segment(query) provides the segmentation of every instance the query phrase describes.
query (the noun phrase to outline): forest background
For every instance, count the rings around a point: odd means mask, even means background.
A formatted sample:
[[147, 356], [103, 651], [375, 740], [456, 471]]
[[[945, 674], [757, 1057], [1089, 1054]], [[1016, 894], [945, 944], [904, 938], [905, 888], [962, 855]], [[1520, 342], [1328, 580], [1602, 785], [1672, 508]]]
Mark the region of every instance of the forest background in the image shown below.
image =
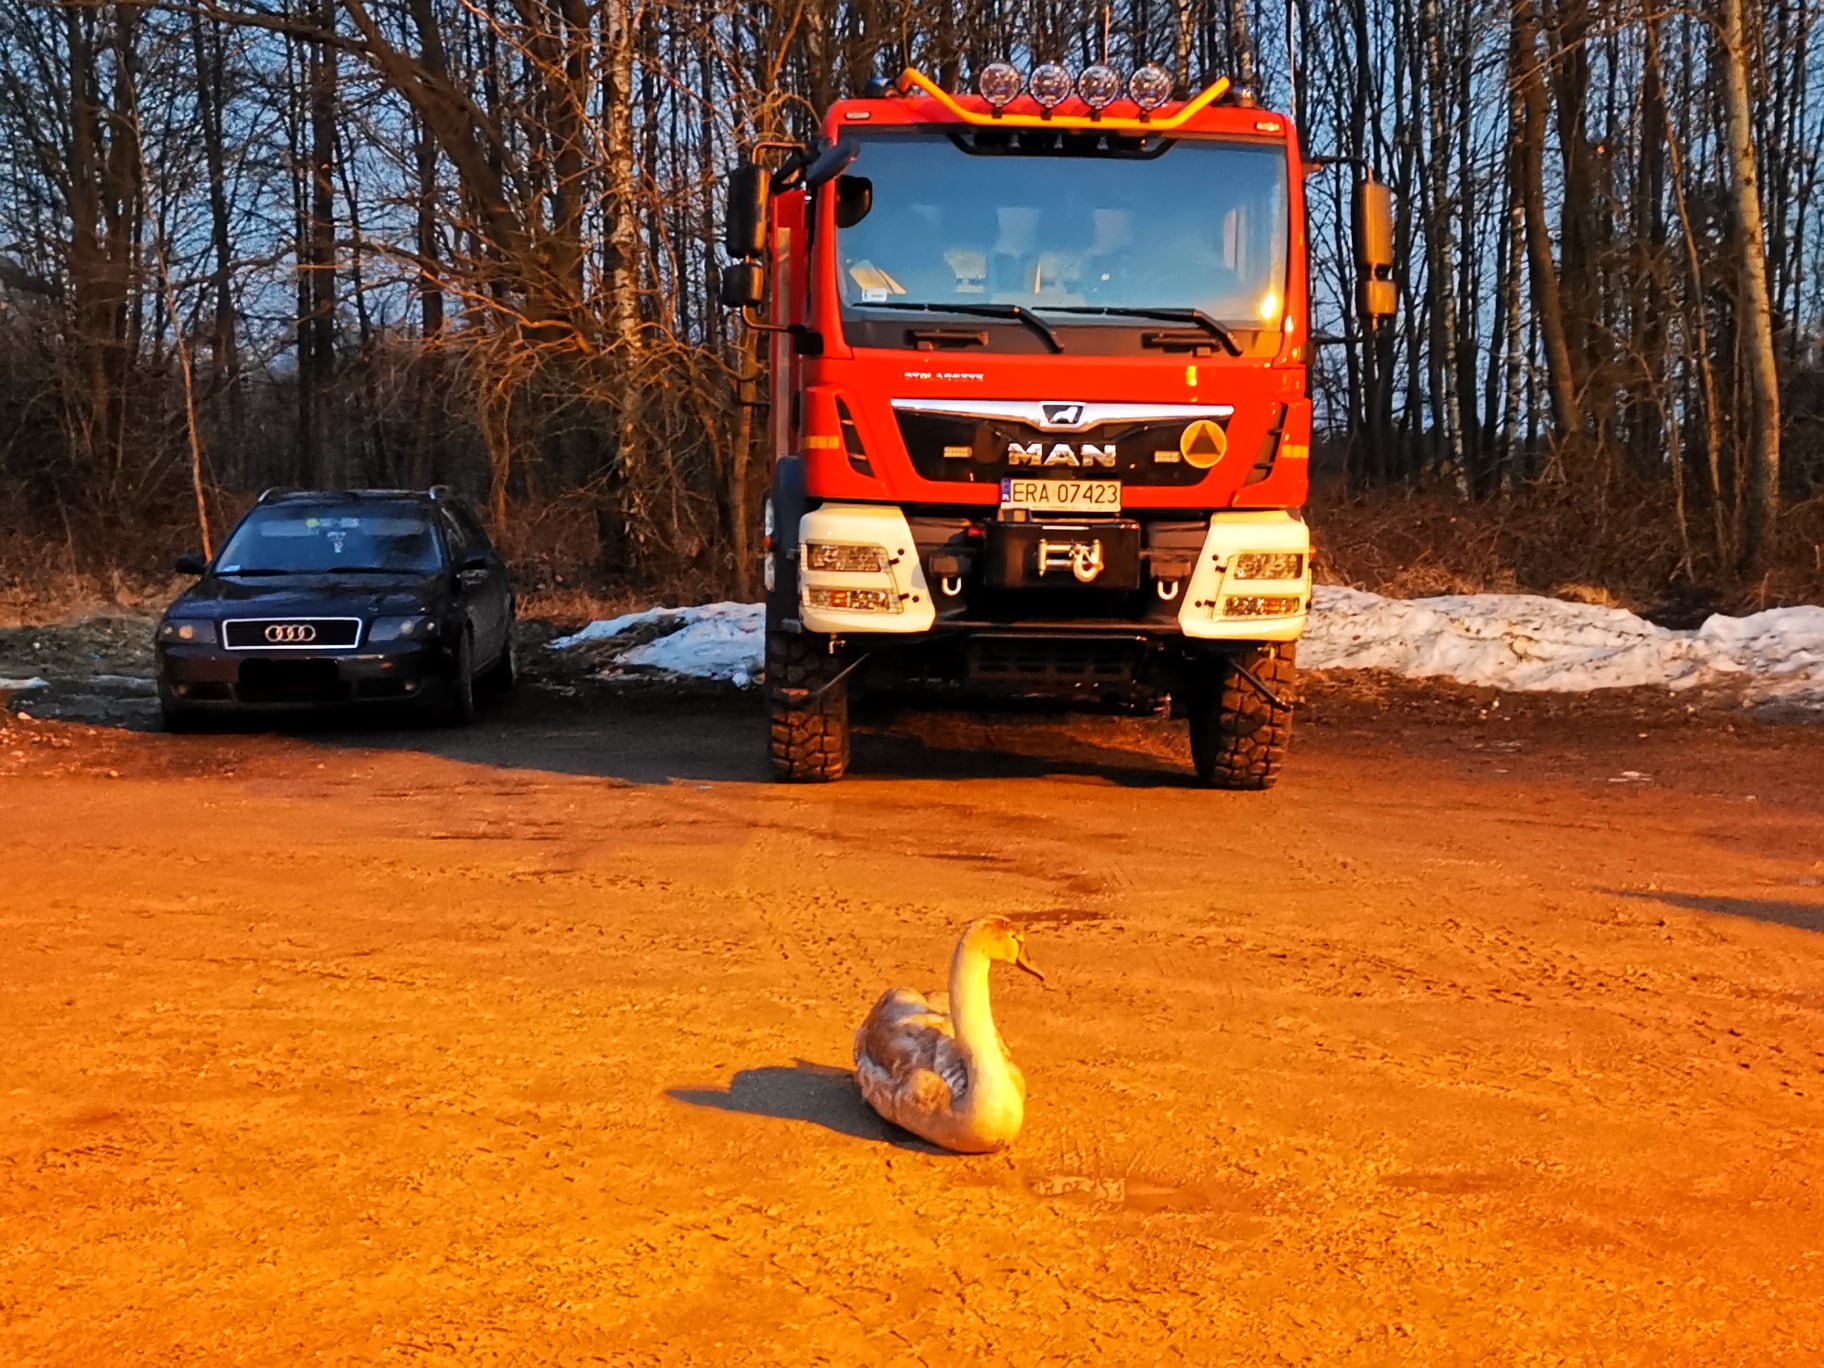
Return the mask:
[[[285, 0], [184, 3], [25, 0], [0, 15], [0, 576], [17, 596], [67, 584], [147, 582], [272, 484], [458, 486], [482, 504], [529, 588], [752, 596], [765, 465], [756, 340], [714, 304], [722, 181], [743, 147], [761, 138], [810, 138], [825, 104], [911, 62], [954, 88], [990, 59], [1166, 64], [1188, 91], [1224, 73], [1297, 117], [1309, 152], [1368, 159], [1397, 194], [1400, 318], [1371, 343], [1318, 352], [1315, 525], [1329, 577], [1404, 592], [1483, 586], [1607, 596], [1663, 615], [1819, 598], [1824, 589], [1824, 7], [1811, 0], [1468, 0], [1119, 0], [1111, 6], [1037, 0], [749, 0]], [[1347, 175], [1310, 178], [1318, 328], [1352, 332]]]

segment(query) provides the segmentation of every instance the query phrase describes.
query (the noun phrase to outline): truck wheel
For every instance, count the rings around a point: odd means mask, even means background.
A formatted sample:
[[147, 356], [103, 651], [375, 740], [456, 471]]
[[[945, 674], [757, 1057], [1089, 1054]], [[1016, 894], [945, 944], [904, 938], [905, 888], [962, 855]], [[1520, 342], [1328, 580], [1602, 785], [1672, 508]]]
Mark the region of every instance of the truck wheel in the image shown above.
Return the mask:
[[1204, 785], [1227, 790], [1266, 790], [1275, 784], [1289, 746], [1296, 681], [1295, 642], [1256, 646], [1236, 657], [1280, 702], [1271, 702], [1227, 660], [1209, 662], [1192, 686], [1189, 711], [1191, 752], [1196, 776]]
[[839, 658], [829, 654], [827, 638], [818, 635], [769, 630], [766, 645], [766, 687], [769, 716], [769, 760], [775, 778], [785, 782], [827, 782], [842, 778], [849, 762], [850, 738], [847, 680], [830, 683], [843, 667]]

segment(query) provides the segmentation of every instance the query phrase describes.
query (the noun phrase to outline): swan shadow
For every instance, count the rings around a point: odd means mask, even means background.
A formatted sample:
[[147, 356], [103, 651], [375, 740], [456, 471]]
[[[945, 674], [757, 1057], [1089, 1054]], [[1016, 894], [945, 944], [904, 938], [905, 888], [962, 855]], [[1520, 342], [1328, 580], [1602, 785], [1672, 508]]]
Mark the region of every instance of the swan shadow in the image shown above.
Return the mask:
[[888, 1144], [913, 1152], [940, 1156], [950, 1153], [885, 1121], [867, 1106], [850, 1071], [799, 1059], [791, 1066], [766, 1066], [740, 1070], [725, 1089], [697, 1088], [667, 1088], [666, 1096], [689, 1105], [729, 1112], [807, 1122], [849, 1137]]

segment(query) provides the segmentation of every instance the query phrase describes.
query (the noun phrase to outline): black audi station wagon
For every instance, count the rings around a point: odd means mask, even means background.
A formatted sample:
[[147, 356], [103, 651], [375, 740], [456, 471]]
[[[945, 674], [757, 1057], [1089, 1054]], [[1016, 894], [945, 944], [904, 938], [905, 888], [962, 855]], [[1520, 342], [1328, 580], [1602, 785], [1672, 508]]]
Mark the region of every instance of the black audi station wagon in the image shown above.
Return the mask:
[[210, 712], [375, 702], [415, 703], [461, 725], [474, 717], [477, 690], [505, 691], [515, 682], [514, 599], [506, 567], [473, 512], [441, 486], [426, 491], [268, 491], [238, 524], [209, 563], [193, 555], [179, 559], [178, 570], [201, 577], [169, 607], [157, 631], [157, 688], [166, 727], [175, 730]]

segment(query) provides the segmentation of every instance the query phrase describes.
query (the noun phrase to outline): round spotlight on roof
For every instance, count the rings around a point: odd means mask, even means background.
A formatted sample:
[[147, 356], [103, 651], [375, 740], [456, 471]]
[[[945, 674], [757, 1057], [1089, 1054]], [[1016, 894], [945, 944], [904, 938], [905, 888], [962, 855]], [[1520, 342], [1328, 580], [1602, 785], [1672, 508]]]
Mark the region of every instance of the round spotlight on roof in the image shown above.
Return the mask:
[[1072, 93], [1074, 83], [1068, 70], [1058, 63], [1046, 63], [1032, 70], [1029, 82], [1029, 90], [1034, 99], [1048, 111], [1061, 103]]
[[1143, 110], [1149, 111], [1162, 105], [1171, 97], [1174, 81], [1170, 72], [1156, 64], [1148, 64], [1135, 71], [1129, 79], [1128, 88], [1129, 97]]
[[1010, 103], [1020, 94], [1024, 84], [1024, 78], [1017, 68], [1006, 62], [994, 62], [982, 69], [977, 78], [978, 92], [996, 111]]
[[1076, 90], [1080, 98], [1094, 110], [1101, 110], [1118, 98], [1121, 94], [1122, 84], [1120, 77], [1114, 70], [1102, 63], [1086, 67], [1077, 77]]

